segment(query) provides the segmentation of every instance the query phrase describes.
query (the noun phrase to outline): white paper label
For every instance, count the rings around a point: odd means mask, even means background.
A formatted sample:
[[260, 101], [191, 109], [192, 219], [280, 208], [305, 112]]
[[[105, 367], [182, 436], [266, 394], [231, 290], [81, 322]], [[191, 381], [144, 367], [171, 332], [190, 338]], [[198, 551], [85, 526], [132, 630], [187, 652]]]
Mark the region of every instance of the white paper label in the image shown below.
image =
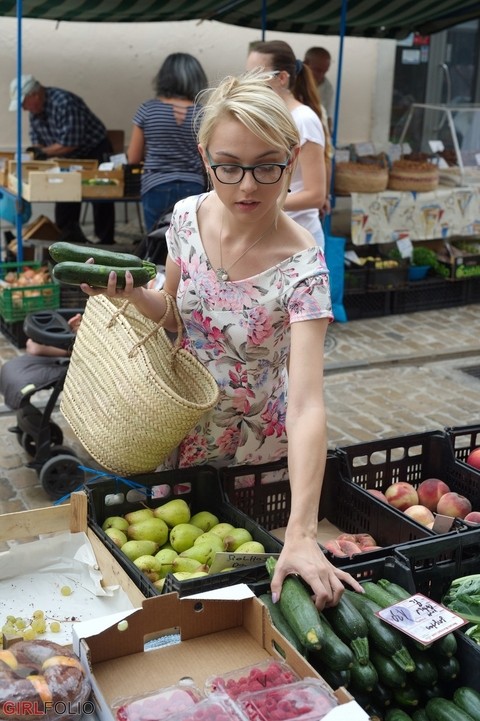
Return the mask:
[[217, 573], [227, 569], [234, 569], [256, 565], [264, 564], [267, 558], [270, 557], [278, 558], [279, 554], [271, 553], [255, 553], [257, 554], [226, 552], [216, 553], [209, 570], [209, 574]]
[[475, 155], [475, 159], [478, 166], [479, 165], [480, 167], [480, 153], [476, 153]]
[[411, 258], [413, 253], [413, 246], [412, 242], [409, 237], [404, 237], [398, 240], [397, 240], [396, 244], [402, 258]]
[[337, 149], [335, 152], [335, 160], [337, 163], [342, 162], [349, 162], [350, 158], [350, 151], [347, 149]]
[[355, 149], [358, 156], [362, 156], [375, 154], [375, 147], [373, 143], [367, 142], [359, 143], [355, 144]]
[[444, 145], [442, 141], [440, 140], [429, 140], [428, 142], [431, 149], [434, 153], [438, 152], [442, 152], [444, 149]]
[[401, 145], [397, 144], [390, 144], [389, 149], [389, 156], [391, 161], [399, 160], [401, 157], [402, 153], [402, 149]]
[[449, 167], [449, 166], [446, 160], [442, 157], [441, 156], [438, 160], [438, 168], [441, 169], [448, 169]]
[[436, 640], [468, 623], [462, 618], [445, 607], [428, 598], [422, 594], [415, 594], [410, 597], [380, 611], [376, 615], [399, 630], [423, 644], [431, 644]]
[[403, 155], [408, 155], [412, 153], [412, 150], [410, 144], [407, 142], [402, 144], [402, 151]]

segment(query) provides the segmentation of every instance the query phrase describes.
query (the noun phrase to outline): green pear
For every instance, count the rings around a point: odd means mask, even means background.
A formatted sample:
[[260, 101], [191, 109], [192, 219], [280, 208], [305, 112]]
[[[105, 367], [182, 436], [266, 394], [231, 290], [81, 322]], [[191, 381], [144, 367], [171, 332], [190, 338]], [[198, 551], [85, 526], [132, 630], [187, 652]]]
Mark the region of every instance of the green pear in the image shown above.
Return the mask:
[[106, 518], [102, 525], [102, 530], [106, 531], [105, 530], [109, 528], [116, 528], [124, 532], [128, 529], [129, 523], [124, 517], [120, 516], [112, 516]]
[[207, 532], [202, 534], [197, 538], [195, 539], [194, 546], [202, 543], [207, 542], [211, 544], [213, 548], [215, 548], [217, 552], [224, 552], [223, 540], [218, 535], [211, 532]]
[[161, 519], [171, 528], [181, 523], [188, 523], [190, 520], [191, 513], [188, 505], [184, 499], [174, 499], [154, 509], [154, 516]]
[[201, 563], [210, 566], [212, 563], [217, 552], [217, 548], [207, 541], [202, 542], [204, 543], [196, 544], [181, 553], [179, 557], [192, 558], [197, 560]]
[[250, 533], [246, 529], [242, 528], [235, 528], [227, 534], [224, 538], [224, 547], [225, 551], [232, 552], [236, 551], [236, 549], [244, 543], [253, 541], [253, 538]]
[[161, 569], [160, 572], [160, 578], [164, 578], [169, 572], [172, 572], [172, 563], [174, 559], [178, 556], [177, 552], [172, 549], [161, 548], [155, 555], [155, 558], [159, 561]]
[[235, 553], [243, 553], [250, 554], [265, 553], [265, 547], [260, 542], [254, 541], [249, 541], [242, 544], [235, 549]]
[[132, 561], [143, 555], [153, 555], [158, 549], [158, 544], [150, 540], [129, 540], [121, 547], [121, 551]]
[[161, 578], [153, 582], [153, 586], [157, 589], [159, 593], [162, 593], [164, 586], [165, 582], [165, 578]]
[[128, 539], [137, 540], [148, 540], [155, 541], [160, 547], [164, 544], [168, 538], [168, 527], [164, 521], [158, 518], [152, 517], [149, 519], [130, 525], [127, 531]]
[[196, 526], [188, 523], [182, 523], [175, 526], [171, 529], [169, 539], [172, 546], [178, 553], [180, 553], [193, 545], [196, 538], [202, 534], [202, 530]]
[[210, 529], [211, 532], [216, 534], [223, 539], [228, 533], [234, 529], [234, 527], [232, 524], [223, 522], [218, 524]]
[[196, 559], [179, 556], [172, 561], [172, 569], [173, 573], [180, 572], [192, 572], [198, 570], [209, 570], [201, 563]]
[[192, 578], [207, 576], [209, 574], [205, 571], [202, 571], [198, 570], [200, 571], [195, 571], [189, 574], [189, 577]]
[[190, 519], [190, 523], [202, 529], [202, 531], [207, 532], [219, 523], [219, 519], [215, 515], [208, 511], [200, 511], [193, 515]]
[[118, 528], [112, 526], [105, 529], [105, 533], [113, 542], [117, 547], [121, 548], [128, 540], [126, 535], [123, 531]]
[[173, 575], [177, 580], [181, 581], [189, 579], [191, 576], [191, 572], [181, 571], [183, 572], [177, 572], [173, 573]]
[[153, 582], [159, 580], [160, 576], [161, 566], [157, 559], [152, 555], [142, 555], [133, 561], [134, 565], [143, 573]]
[[141, 509], [127, 513], [124, 517], [127, 521], [129, 525], [132, 524], [138, 523], [153, 517], [153, 510], [145, 507]]

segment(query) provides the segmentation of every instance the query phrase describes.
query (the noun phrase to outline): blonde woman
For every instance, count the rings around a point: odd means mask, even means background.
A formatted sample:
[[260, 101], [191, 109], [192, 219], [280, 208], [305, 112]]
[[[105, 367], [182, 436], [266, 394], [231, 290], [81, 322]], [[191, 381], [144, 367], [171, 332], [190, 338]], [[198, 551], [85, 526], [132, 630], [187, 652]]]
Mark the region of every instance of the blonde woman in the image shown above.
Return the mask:
[[[255, 73], [223, 80], [207, 100], [198, 134], [199, 151], [214, 190], [177, 202], [167, 236], [168, 252], [164, 292], [134, 287], [130, 272], [124, 290], [116, 290], [116, 275], [112, 271], [106, 292], [82, 285], [88, 295], [105, 292], [110, 296], [128, 297], [146, 317], [158, 321], [166, 311], [165, 291], [175, 298], [184, 323], [185, 346], [216, 377], [220, 390], [219, 402], [186, 437], [165, 467], [213, 464], [218, 467], [262, 463], [287, 457], [292, 501], [285, 541], [271, 586], [275, 600], [280, 596], [283, 579], [292, 572], [301, 575], [312, 589], [318, 608], [338, 603], [347, 581], [357, 591], [362, 590], [355, 580], [329, 563], [316, 542], [318, 511], [327, 451], [326, 420], [323, 394], [323, 354], [325, 334], [332, 317], [327, 270], [322, 253], [309, 232], [292, 220], [282, 209], [300, 151], [299, 133], [285, 104], [269, 86], [273, 76]], [[167, 317], [167, 329], [176, 330], [173, 313]], [[288, 370], [288, 409], [286, 402], [286, 375]]]

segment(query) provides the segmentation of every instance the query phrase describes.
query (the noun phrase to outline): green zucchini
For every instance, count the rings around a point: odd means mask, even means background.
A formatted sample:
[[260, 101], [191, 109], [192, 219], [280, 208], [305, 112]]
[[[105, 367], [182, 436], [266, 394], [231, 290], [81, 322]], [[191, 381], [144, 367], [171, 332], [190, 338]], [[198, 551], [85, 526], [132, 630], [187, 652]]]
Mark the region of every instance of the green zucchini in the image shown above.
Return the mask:
[[259, 596], [259, 598], [266, 606], [269, 612], [273, 625], [289, 642], [294, 648], [302, 654], [304, 653], [304, 648], [296, 635], [283, 615], [279, 605], [272, 602], [272, 598], [270, 593], [266, 593]]
[[432, 645], [432, 650], [436, 656], [443, 656], [450, 657], [454, 656], [457, 651], [457, 642], [454, 633], [449, 633], [436, 641]]
[[360, 663], [367, 664], [369, 659], [368, 627], [364, 618], [353, 605], [350, 600], [343, 595], [336, 606], [323, 610], [324, 617], [329, 621], [338, 637], [350, 647], [355, 657]]
[[412, 714], [412, 721], [429, 721], [426, 711], [422, 708], [423, 709], [416, 709]]
[[[351, 681], [351, 677], [350, 670], [335, 671], [324, 664], [318, 663], [318, 658], [313, 659], [309, 653], [308, 658], [309, 663], [318, 671], [323, 679], [329, 684], [331, 688], [335, 690], [342, 686], [345, 688], [349, 688]], [[317, 658], [320, 654], [316, 654]]]
[[385, 709], [391, 706], [393, 698], [393, 694], [391, 689], [385, 685], [378, 681], [371, 693], [372, 698], [374, 698], [377, 704], [381, 705]]
[[49, 251], [51, 258], [57, 262], [65, 262], [65, 261], [85, 263], [89, 258], [93, 258], [96, 264], [117, 267], [143, 267], [144, 261], [135, 255], [131, 254], [116, 252], [88, 246], [77, 245], [67, 242], [58, 241], [49, 246]]
[[385, 579], [378, 579], [377, 584], [397, 600], [404, 600], [409, 597], [413, 595], [413, 594], [405, 589], [401, 586]]
[[460, 672], [460, 665], [458, 660], [455, 655], [447, 658], [441, 658], [437, 656], [435, 661], [438, 672], [438, 677], [440, 681], [449, 681], [453, 680], [457, 678]]
[[398, 708], [389, 709], [385, 715], [385, 721], [411, 721], [411, 716], [403, 710]]
[[422, 699], [424, 703], [433, 698], [437, 698], [443, 696], [445, 692], [438, 684], [434, 684], [434, 685], [422, 688], [421, 691], [422, 695]]
[[348, 670], [350, 671], [351, 683], [352, 688], [371, 693], [378, 682], [379, 679], [377, 671], [371, 660], [367, 664], [363, 664], [356, 660], [355, 660]]
[[420, 704], [421, 698], [419, 690], [413, 686], [407, 685], [406, 687], [399, 689], [394, 689], [393, 694], [396, 701], [399, 705], [408, 707], [409, 708], [415, 708]]
[[416, 666], [408, 650], [403, 642], [402, 635], [374, 614], [381, 610], [381, 606], [366, 598], [364, 594], [360, 594], [347, 589], [345, 593], [365, 619], [367, 623], [369, 634], [369, 638], [373, 645], [381, 652], [392, 659], [400, 668], [407, 672], [412, 672]]
[[458, 707], [454, 702], [443, 698], [433, 698], [428, 701], [426, 705], [426, 710], [429, 721], [475, 721], [479, 716], [473, 717], [463, 710]]
[[406, 672], [399, 668], [397, 664], [388, 656], [375, 648], [371, 648], [370, 654], [370, 658], [377, 672], [380, 683], [392, 689], [405, 687], [407, 683], [407, 676]]
[[396, 604], [399, 600], [381, 586], [371, 581], [361, 583], [364, 590], [366, 597], [379, 605], [383, 608]]
[[480, 718], [480, 693], [473, 689], [472, 688], [463, 686], [456, 689], [453, 695], [453, 701], [459, 708], [474, 718]]
[[411, 675], [414, 682], [423, 687], [430, 687], [436, 684], [439, 676], [436, 664], [434, 662], [428, 654], [412, 649], [411, 654], [415, 664], [415, 668]]
[[[320, 650], [323, 646], [325, 640], [324, 625], [321, 621], [319, 612], [312, 600], [309, 592], [301, 580], [295, 576], [287, 576], [284, 580], [279, 601], [281, 612], [302, 645], [307, 649]], [[266, 561], [266, 566], [269, 576], [273, 578], [276, 563], [276, 559], [269, 557]]]
[[106, 288], [108, 284], [109, 276], [112, 270], [116, 272], [117, 276], [117, 288], [125, 288], [125, 273], [128, 269], [133, 277], [133, 285], [136, 287], [145, 285], [156, 276], [156, 269], [154, 265], [141, 267], [114, 267], [95, 264], [89, 264], [77, 262], [65, 261], [55, 265], [52, 272], [55, 279], [61, 283], [72, 285], [78, 285], [85, 283], [92, 287], [101, 288]]
[[351, 650], [337, 635], [322, 613], [319, 613], [320, 622], [322, 626], [323, 637], [321, 651], [320, 655], [323, 663], [336, 671], [347, 670], [351, 668], [354, 662], [354, 656]]

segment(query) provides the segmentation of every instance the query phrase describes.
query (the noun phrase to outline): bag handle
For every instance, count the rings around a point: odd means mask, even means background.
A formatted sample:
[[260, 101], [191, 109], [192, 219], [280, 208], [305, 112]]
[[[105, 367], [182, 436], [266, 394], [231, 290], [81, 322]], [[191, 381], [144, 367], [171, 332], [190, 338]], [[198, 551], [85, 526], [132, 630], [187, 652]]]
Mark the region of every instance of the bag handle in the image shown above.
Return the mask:
[[[173, 363], [176, 354], [181, 347], [183, 336], [183, 326], [182, 322], [175, 299], [162, 288], [159, 292], [165, 298], [166, 304], [165, 312], [153, 329], [136, 343], [132, 347], [128, 354], [129, 359], [137, 352], [138, 348], [142, 346], [164, 326], [167, 317], [172, 310], [177, 326], [177, 334], [175, 342], [172, 346], [172, 354], [171, 359]], [[106, 327], [111, 327], [119, 315], [123, 314], [130, 302], [127, 298], [124, 304], [113, 313], [112, 317]]]

